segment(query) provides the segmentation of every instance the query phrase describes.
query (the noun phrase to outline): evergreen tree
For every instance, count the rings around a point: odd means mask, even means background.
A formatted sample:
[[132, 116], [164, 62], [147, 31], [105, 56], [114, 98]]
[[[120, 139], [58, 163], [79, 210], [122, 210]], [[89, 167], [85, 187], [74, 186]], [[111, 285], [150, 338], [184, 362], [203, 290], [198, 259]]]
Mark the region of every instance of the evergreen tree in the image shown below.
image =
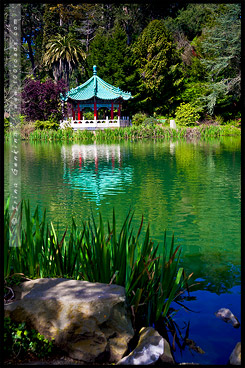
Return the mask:
[[176, 48], [176, 46], [169, 32], [166, 28], [162, 20], [154, 20], [148, 24], [133, 47], [133, 51], [135, 56], [135, 64], [139, 76], [138, 85], [138, 93], [137, 98], [140, 102], [142, 109], [150, 110], [151, 114], [156, 107], [158, 112], [169, 109], [167, 107], [173, 100], [172, 96], [176, 94], [182, 80], [181, 69], [180, 71], [181, 62], [180, 55]]
[[94, 18], [97, 29], [101, 29], [106, 32], [111, 30], [114, 26], [115, 20], [115, 10], [117, 6], [116, 4], [106, 3], [97, 3], [95, 7], [94, 15]]
[[144, 7], [139, 3], [135, 4], [119, 4], [115, 9], [115, 20], [125, 31], [127, 35], [127, 44], [129, 45], [136, 40], [139, 35], [143, 30], [146, 26], [148, 22], [145, 16], [143, 11]]
[[88, 70], [91, 74], [92, 66], [97, 64], [98, 71], [98, 75], [107, 82], [122, 89], [127, 89], [126, 77], [128, 76], [127, 72], [128, 66], [128, 61], [129, 49], [127, 45], [127, 36], [125, 31], [117, 23], [111, 31], [106, 33], [102, 30], [98, 32], [91, 44], [88, 58], [87, 62]]
[[50, 4], [45, 4], [45, 8], [43, 18], [43, 24], [44, 22], [43, 30], [43, 34], [42, 53], [42, 58], [46, 50], [46, 46], [51, 37], [52, 37], [56, 34], [60, 33], [60, 29], [57, 16], [54, 12], [50, 10]]
[[208, 23], [212, 22], [216, 18], [217, 14], [218, 4], [197, 4], [189, 4], [178, 10], [177, 16], [173, 17], [168, 16], [165, 20], [165, 25], [170, 31], [173, 35], [179, 33], [184, 34], [186, 38], [190, 41], [196, 37], [201, 35], [203, 27]]
[[220, 14], [210, 28], [206, 27], [203, 31], [203, 36], [201, 46], [203, 57], [201, 61], [207, 72], [207, 81], [208, 95], [203, 97], [204, 104], [210, 114], [212, 114], [217, 107], [229, 107], [240, 104], [239, 103], [241, 92], [241, 8], [240, 4], [226, 4], [222, 6]]

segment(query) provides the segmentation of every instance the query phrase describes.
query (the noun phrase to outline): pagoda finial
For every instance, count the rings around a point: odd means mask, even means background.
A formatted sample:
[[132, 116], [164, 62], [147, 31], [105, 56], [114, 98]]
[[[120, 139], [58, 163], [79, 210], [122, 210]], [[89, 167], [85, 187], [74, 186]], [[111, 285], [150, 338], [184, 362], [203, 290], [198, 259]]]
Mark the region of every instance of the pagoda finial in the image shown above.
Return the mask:
[[93, 67], [93, 75], [97, 75], [97, 68], [95, 64]]

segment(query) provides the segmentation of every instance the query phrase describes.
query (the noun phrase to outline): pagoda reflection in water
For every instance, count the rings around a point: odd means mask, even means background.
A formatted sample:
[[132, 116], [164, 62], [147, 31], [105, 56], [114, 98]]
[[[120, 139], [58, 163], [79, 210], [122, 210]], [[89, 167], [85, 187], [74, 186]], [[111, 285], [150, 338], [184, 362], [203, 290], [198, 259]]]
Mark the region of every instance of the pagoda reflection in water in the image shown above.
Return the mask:
[[98, 145], [94, 144], [86, 145], [79, 145], [75, 144], [71, 146], [63, 146], [61, 152], [64, 164], [64, 171], [63, 180], [74, 188], [83, 192], [85, 197], [99, 205], [105, 197], [118, 194], [120, 192], [126, 191], [126, 187], [132, 183], [133, 169], [130, 165], [125, 166], [123, 160], [123, 156], [120, 145]]

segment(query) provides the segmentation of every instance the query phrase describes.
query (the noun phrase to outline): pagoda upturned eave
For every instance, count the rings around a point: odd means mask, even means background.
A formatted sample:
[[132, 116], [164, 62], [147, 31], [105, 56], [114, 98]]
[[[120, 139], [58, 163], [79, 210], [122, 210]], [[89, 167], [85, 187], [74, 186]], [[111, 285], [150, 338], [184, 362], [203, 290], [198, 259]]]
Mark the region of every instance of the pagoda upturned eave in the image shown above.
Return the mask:
[[94, 67], [94, 74], [91, 78], [81, 85], [68, 91], [64, 96], [61, 93], [60, 96], [61, 100], [65, 101], [69, 100], [78, 101], [85, 101], [96, 98], [97, 99], [109, 101], [124, 100], [128, 100], [131, 98], [133, 98], [130, 92], [126, 92], [122, 91], [119, 87], [115, 87], [104, 81], [104, 80], [97, 76], [96, 70]]

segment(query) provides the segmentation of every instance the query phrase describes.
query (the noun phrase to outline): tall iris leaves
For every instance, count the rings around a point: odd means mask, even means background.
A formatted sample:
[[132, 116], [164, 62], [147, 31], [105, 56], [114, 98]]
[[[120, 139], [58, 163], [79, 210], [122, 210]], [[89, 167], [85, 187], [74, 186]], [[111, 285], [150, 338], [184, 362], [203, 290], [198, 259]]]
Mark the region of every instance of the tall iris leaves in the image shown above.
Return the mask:
[[32, 217], [29, 202], [21, 202], [20, 207], [20, 214], [24, 213], [24, 220], [20, 228], [21, 238], [18, 247], [11, 247], [13, 230], [10, 226], [9, 200], [5, 206], [4, 227], [4, 277], [8, 278], [11, 272], [20, 273], [32, 278], [41, 277], [66, 277], [110, 284], [114, 283], [125, 287], [128, 303], [133, 307], [135, 312], [139, 312], [146, 317], [149, 324], [167, 316], [171, 302], [177, 298], [188, 279], [183, 269], [178, 267], [180, 252], [180, 246], [174, 248], [174, 235], [169, 251], [167, 248], [165, 231], [162, 250], [150, 240], [150, 229], [148, 224], [145, 234], [140, 235], [143, 227], [143, 215], [136, 237], [132, 227], [133, 212], [129, 211], [119, 232], [117, 228], [115, 211], [113, 210], [112, 225], [109, 220], [105, 228], [101, 213], [99, 217], [99, 221], [97, 225], [93, 215], [88, 222], [83, 222], [81, 231], [77, 226], [73, 218], [70, 234], [67, 236], [67, 229], [61, 237], [52, 223], [46, 224], [46, 212], [44, 211], [41, 222], [39, 218], [39, 210], [37, 206]]

